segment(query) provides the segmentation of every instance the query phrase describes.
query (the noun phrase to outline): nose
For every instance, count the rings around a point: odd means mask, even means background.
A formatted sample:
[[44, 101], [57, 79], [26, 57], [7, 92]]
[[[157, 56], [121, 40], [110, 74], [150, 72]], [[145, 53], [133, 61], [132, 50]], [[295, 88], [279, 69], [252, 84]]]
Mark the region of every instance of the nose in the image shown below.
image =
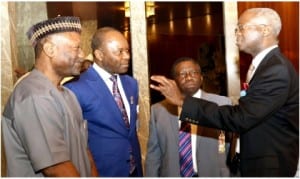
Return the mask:
[[194, 76], [193, 72], [187, 72], [185, 76], [185, 80], [191, 80]]
[[239, 28], [235, 28], [235, 36], [239, 36], [241, 34], [241, 30]]
[[127, 51], [123, 51], [122, 55], [123, 59], [129, 60], [130, 58], [130, 52], [126, 50]]

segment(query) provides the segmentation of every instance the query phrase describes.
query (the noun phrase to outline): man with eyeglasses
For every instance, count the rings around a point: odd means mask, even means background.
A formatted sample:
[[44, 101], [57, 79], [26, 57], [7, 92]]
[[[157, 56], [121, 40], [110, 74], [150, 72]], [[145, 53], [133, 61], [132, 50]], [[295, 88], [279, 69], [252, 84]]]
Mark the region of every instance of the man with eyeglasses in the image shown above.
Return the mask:
[[[181, 141], [180, 136], [180, 128], [184, 124], [177, 120], [181, 110], [175, 105], [170, 104], [165, 100], [164, 100], [151, 106], [151, 117], [149, 123], [149, 135], [145, 165], [145, 176], [150, 177], [186, 177], [190, 176], [209, 177], [230, 177], [230, 171], [226, 164], [226, 161], [230, 147], [229, 144], [232, 139], [232, 133], [225, 133], [225, 131], [216, 129], [199, 126], [195, 125], [191, 125], [191, 136], [186, 136], [191, 138], [190, 143], [182, 142], [185, 146], [191, 144], [191, 148], [185, 149], [190, 151], [190, 155], [184, 155], [185, 158], [191, 157], [191, 172], [187, 173], [183, 170], [189, 170], [185, 168], [183, 160], [180, 156]], [[203, 79], [200, 66], [195, 60], [189, 57], [180, 57], [172, 64], [171, 74], [181, 92], [185, 96], [191, 96], [212, 101], [220, 105], [230, 105], [231, 101], [229, 98], [206, 92], [201, 89]]]
[[236, 31], [237, 40], [236, 42], [240, 50], [253, 56], [252, 64], [248, 74], [248, 88], [239, 100], [239, 104], [234, 106], [221, 106], [219, 107], [215, 104], [204, 100], [191, 97], [183, 97], [180, 92], [175, 82], [162, 76], [152, 76], [151, 79], [159, 83], [159, 85], [150, 85], [151, 88], [159, 91], [172, 103], [182, 107], [182, 112], [179, 120], [188, 121], [200, 125], [238, 132], [240, 137], [241, 175], [249, 177], [288, 177], [295, 176], [299, 157], [299, 77], [293, 66], [290, 62], [280, 51], [278, 44], [278, 36], [281, 29], [281, 21], [279, 15], [273, 10], [269, 8], [253, 8], [245, 11], [240, 17], [238, 21], [238, 27]]
[[121, 32], [111, 27], [102, 27], [96, 31], [92, 38], [91, 46], [93, 51], [94, 62], [92, 66], [86, 71], [80, 75], [79, 80], [66, 84], [75, 94], [81, 106], [84, 118], [88, 121], [88, 143], [96, 164], [97, 169], [101, 176], [106, 177], [139, 177], [143, 176], [142, 172], [140, 148], [136, 128], [138, 108], [138, 87], [137, 80], [125, 74], [128, 71], [130, 59], [130, 51], [128, 42]]

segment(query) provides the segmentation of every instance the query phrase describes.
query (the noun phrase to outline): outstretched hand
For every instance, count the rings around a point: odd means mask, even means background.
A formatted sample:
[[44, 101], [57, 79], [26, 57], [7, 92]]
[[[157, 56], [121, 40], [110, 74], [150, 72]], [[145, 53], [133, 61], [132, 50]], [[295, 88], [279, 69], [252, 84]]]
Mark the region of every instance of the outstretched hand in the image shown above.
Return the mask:
[[183, 104], [183, 98], [184, 98], [181, 93], [174, 80], [169, 79], [164, 76], [158, 75], [153, 75], [152, 77], [151, 75], [151, 80], [152, 80], [157, 83], [157, 85], [153, 84], [150, 84], [150, 88], [151, 88], [160, 92], [161, 92], [162, 96], [163, 94], [167, 100], [168, 101], [172, 104], [179, 106], [182, 106]]

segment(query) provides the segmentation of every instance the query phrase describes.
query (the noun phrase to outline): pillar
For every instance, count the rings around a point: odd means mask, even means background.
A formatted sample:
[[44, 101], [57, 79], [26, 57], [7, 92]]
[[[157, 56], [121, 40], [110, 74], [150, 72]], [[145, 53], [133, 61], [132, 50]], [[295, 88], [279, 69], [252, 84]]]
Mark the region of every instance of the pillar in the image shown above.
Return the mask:
[[134, 78], [138, 79], [139, 91], [139, 104], [138, 125], [139, 123], [138, 130], [138, 135], [141, 148], [142, 156], [142, 163], [144, 167], [145, 156], [147, 149], [147, 144], [149, 133], [149, 129], [148, 125], [150, 117], [150, 106], [149, 79], [147, 43], [146, 22], [145, 10], [145, 6], [144, 1], [130, 1], [130, 24], [131, 38], [133, 73]]

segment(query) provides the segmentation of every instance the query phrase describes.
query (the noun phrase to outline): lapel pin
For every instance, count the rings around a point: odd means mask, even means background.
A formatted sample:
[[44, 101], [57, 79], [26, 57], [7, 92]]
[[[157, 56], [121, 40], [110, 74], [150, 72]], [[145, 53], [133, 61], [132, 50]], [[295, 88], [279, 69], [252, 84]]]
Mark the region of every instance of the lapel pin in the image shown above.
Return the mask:
[[134, 104], [134, 97], [132, 95], [130, 98], [130, 104]]

